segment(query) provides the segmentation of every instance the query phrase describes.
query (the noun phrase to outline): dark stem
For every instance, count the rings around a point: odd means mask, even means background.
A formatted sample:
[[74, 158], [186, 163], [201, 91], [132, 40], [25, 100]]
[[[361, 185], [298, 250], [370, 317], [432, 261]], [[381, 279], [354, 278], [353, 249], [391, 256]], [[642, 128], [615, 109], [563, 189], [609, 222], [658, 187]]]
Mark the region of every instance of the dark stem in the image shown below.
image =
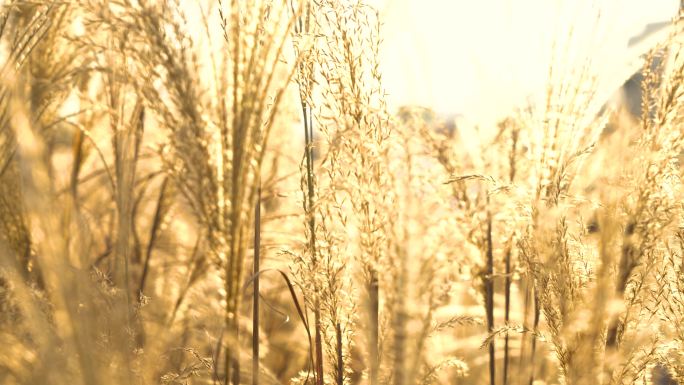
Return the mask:
[[[486, 265], [485, 288], [485, 299], [486, 313], [488, 333], [492, 334], [494, 327], [494, 311], [493, 262], [492, 228], [491, 215], [488, 213], [487, 223], [486, 244], [487, 242], [486, 257], [487, 258]], [[495, 385], [496, 381], [495, 374], [496, 370], [495, 355], [495, 344], [493, 340], [489, 345], [489, 363], [490, 385]]]
[[157, 239], [164, 213], [164, 209], [163, 206], [168, 182], [168, 178], [165, 178], [162, 183], [156, 206], [148, 243], [146, 249], [145, 261], [143, 267], [143, 269], [139, 285], [138, 292], [139, 297], [143, 293], [149, 270], [149, 266], [153, 249]]
[[337, 343], [336, 347], [337, 363], [337, 385], [344, 385], [344, 365], [343, 358], [342, 339], [342, 335], [341, 326], [339, 322], [336, 325], [336, 337]]
[[[314, 272], [317, 268], [316, 243], [315, 229], [316, 231], [314, 203], [314, 172], [313, 133], [313, 114], [311, 106], [307, 103], [302, 83], [301, 76], [304, 72], [300, 69], [300, 80], [299, 85], [305, 136], [305, 152], [307, 195], [304, 200], [304, 208], [307, 220], [309, 235], [309, 246]], [[313, 307], [315, 336], [314, 337], [314, 361], [315, 385], [323, 385], [323, 366], [322, 327], [320, 303], [319, 298], [315, 298]], [[306, 17], [298, 16], [295, 28], [295, 33], [308, 33], [310, 29], [311, 4], [306, 7]], [[307, 84], [306, 91], [310, 84]]]
[[[523, 333], [521, 336], [521, 344], [519, 357], [518, 364], [518, 368], [517, 375], [518, 379], [517, 384], [520, 385], [522, 380], [527, 372], [529, 368], [525, 361], [526, 357], [525, 355], [527, 343], [527, 333]], [[530, 279], [524, 279], [525, 293], [523, 309], [523, 330], [529, 330], [529, 325], [528, 318], [530, 306], [530, 299], [531, 295], [530, 290]]]
[[[167, 187], [168, 178], [165, 178], [162, 183], [156, 205], [148, 242], [146, 249], [143, 268], [137, 292], [137, 302], [139, 307], [142, 307], [143, 295], [146, 282], [149, 272], [149, 268], [153, 249], [159, 234], [159, 230], [165, 214], [164, 204]], [[144, 347], [146, 336], [143, 324], [139, 319], [136, 323], [136, 342], [139, 347]], [[136, 254], [139, 253], [137, 232], [133, 229], [132, 233], [136, 242]]]
[[252, 385], [259, 385], [259, 286], [260, 256], [260, 222], [261, 188], [259, 187], [257, 191], [257, 196], [255, 208], [254, 250], [253, 267], [254, 280], [253, 285], [253, 298], [252, 353]]
[[[313, 264], [317, 265], [316, 254], [315, 221], [314, 207], [314, 179], [313, 156], [313, 123], [310, 108], [305, 102], [302, 102], [302, 106], [305, 134], [305, 157], [307, 172], [307, 197], [305, 207], [309, 229], [309, 245]], [[323, 367], [322, 328], [320, 302], [317, 297], [314, 304], [314, 322], [315, 334], [314, 338], [315, 360], [315, 379], [316, 385], [323, 385]]]
[[[511, 250], [510, 246], [506, 249], [505, 262], [505, 324], [508, 325], [510, 318], [510, 310], [511, 268]], [[504, 350], [504, 356], [503, 379], [503, 385], [507, 385], [508, 372], [509, 360], [509, 334], [507, 331], [505, 335]]]
[[369, 289], [370, 309], [370, 335], [369, 342], [370, 364], [370, 385], [378, 385], [379, 361], [379, 284], [376, 269], [372, 269], [371, 273]]
[[[237, 357], [232, 360], [233, 361], [232, 378], [232, 384], [235, 385], [239, 385], [240, 383], [240, 363], [238, 358]], [[239, 353], [239, 350], [236, 352]], [[237, 327], [236, 330], [237, 332]]]
[[73, 145], [73, 154], [74, 158], [71, 172], [71, 176], [70, 187], [73, 201], [76, 206], [78, 203], [78, 181], [80, 172], [83, 160], [83, 152], [84, 134], [78, 129], [75, 134], [75, 142]]
[[536, 342], [536, 335], [538, 334], [538, 330], [540, 318], [540, 313], [539, 298], [537, 290], [536, 285], [533, 287], [534, 297], [534, 324], [533, 328], [534, 332], [532, 336], [531, 348], [530, 371], [530, 376], [529, 385], [532, 385], [534, 381], [535, 371]]
[[321, 332], [322, 327], [320, 305], [317, 299], [315, 306], [314, 312], [315, 320], [315, 359], [316, 385], [323, 385], [323, 375], [324, 371], [323, 362], [322, 334]]

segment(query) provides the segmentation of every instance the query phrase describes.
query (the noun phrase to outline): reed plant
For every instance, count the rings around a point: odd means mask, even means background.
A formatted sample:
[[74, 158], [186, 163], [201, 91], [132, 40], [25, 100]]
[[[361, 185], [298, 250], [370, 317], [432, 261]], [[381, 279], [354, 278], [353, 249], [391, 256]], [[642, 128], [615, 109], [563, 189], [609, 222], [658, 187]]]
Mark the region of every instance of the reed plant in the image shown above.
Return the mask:
[[0, 384], [258, 384], [413, 385], [444, 384], [668, 384], [684, 382], [682, 161], [683, 157], [681, 19], [673, 19], [671, 36], [644, 57], [641, 116], [624, 116], [626, 110], [604, 105], [592, 57], [571, 56], [575, 33], [558, 36], [545, 93], [490, 128], [449, 119], [421, 106], [389, 107], [382, 68], [383, 14], [362, 0], [226, 0], [216, 1], [134, 0], [64, 2], [11, 0], [0, 5], [0, 299]]

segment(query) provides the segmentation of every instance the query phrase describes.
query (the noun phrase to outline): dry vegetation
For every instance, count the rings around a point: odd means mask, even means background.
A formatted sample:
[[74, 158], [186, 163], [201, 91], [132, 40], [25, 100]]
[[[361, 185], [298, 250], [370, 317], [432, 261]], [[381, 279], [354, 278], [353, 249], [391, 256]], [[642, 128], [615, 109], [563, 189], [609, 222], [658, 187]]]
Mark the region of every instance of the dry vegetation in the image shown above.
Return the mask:
[[674, 20], [672, 38], [645, 59], [641, 117], [625, 117], [610, 108], [597, 111], [591, 66], [551, 68], [546, 99], [499, 123], [494, 135], [441, 120], [427, 109], [403, 107], [396, 115], [386, 105], [379, 60], [382, 38], [378, 12], [356, 0], [235, 0], [187, 2], [178, 0], [86, 0], [75, 2], [9, 0], [0, 11], [0, 384], [218, 384], [403, 385], [458, 384], [522, 385], [543, 384], [596, 385], [684, 383], [684, 205], [681, 184], [684, 143], [684, 60], [680, 56], [679, 20]]

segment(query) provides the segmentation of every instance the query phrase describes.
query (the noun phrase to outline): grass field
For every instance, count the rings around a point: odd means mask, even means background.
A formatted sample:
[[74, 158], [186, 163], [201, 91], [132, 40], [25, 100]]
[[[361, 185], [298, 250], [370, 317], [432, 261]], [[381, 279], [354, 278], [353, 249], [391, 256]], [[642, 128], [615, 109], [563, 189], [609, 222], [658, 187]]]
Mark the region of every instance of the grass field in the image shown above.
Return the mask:
[[426, 106], [389, 106], [383, 71], [383, 13], [358, 0], [119, 0], [43, 1], [11, 0], [0, 3], [0, 381], [2, 385], [188, 384], [399, 385], [459, 384], [464, 385], [670, 385], [684, 382], [684, 197], [681, 184], [684, 155], [684, 60], [681, 56], [681, 17], [673, 18], [669, 34], [643, 58], [640, 117], [618, 103], [608, 103], [591, 58], [574, 55], [577, 35], [569, 27], [555, 36], [540, 102], [521, 101], [514, 113], [483, 127], [444, 117]]

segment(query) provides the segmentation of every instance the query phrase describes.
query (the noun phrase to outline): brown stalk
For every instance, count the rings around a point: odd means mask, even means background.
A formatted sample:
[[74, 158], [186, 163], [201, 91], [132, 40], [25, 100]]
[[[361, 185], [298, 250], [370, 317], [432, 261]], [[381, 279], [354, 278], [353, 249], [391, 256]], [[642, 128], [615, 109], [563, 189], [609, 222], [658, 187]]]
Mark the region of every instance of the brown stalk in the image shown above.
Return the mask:
[[254, 277], [253, 288], [253, 303], [252, 348], [252, 385], [259, 385], [259, 284], [260, 258], [261, 215], [260, 211], [261, 199], [261, 188], [259, 187], [257, 191], [257, 201], [255, 207], [254, 247], [253, 270]]
[[73, 149], [73, 162], [71, 176], [70, 186], [73, 202], [78, 205], [78, 185], [79, 175], [83, 161], [83, 151], [84, 135], [79, 129], [75, 133], [74, 141], [72, 151]]
[[[511, 243], [513, 239], [511, 238], [505, 254], [505, 324], [508, 325], [510, 320], [510, 306], [511, 284], [511, 257], [512, 250]], [[516, 172], [516, 151], [518, 139], [518, 130], [514, 128], [512, 131], [512, 147], [509, 156], [509, 163], [510, 167], [509, 174], [509, 179], [511, 183], [514, 183]], [[509, 355], [509, 334], [507, 331], [505, 336], [504, 357], [503, 380], [503, 385], [507, 385], [508, 381]]]
[[[301, 103], [305, 137], [306, 194], [304, 204], [305, 213], [307, 217], [307, 221], [309, 236], [309, 250], [311, 254], [315, 270], [317, 264], [316, 247], [316, 228], [314, 206], [314, 167], [313, 163], [314, 159], [313, 150], [313, 114], [312, 109], [305, 99], [305, 90], [308, 89], [308, 85], [303, 84], [301, 67], [304, 63], [297, 63], [300, 71], [299, 82]], [[314, 320], [314, 380], [316, 385], [323, 385], [323, 377], [324, 373], [323, 360], [322, 327], [320, 299], [316, 297], [313, 304]], [[311, 9], [307, 7], [306, 23], [303, 22], [301, 13], [297, 18], [297, 22], [294, 29], [294, 33], [309, 33], [310, 24], [308, 22]]]
[[379, 363], [379, 284], [376, 269], [372, 269], [371, 273], [369, 289], [370, 307], [370, 337], [369, 342], [370, 364], [370, 385], [378, 385]]
[[164, 206], [164, 201], [166, 198], [168, 183], [168, 177], [163, 180], [161, 185], [159, 195], [157, 201], [154, 215], [145, 254], [145, 260], [137, 293], [140, 298], [145, 289], [145, 285], [149, 270], [150, 261], [155, 244], [159, 234], [159, 229], [163, 220], [166, 209]]
[[[307, 187], [308, 191], [307, 196], [308, 203], [307, 208], [308, 221], [310, 236], [310, 248], [314, 261], [316, 265], [316, 257], [315, 218], [313, 209], [314, 201], [314, 183], [313, 179], [314, 175], [313, 162], [313, 135], [312, 118], [311, 113], [307, 114], [307, 108], [310, 113], [310, 108], [303, 102], [304, 123], [306, 147], [305, 151], [307, 171]], [[323, 375], [324, 371], [323, 364], [322, 329], [320, 301], [317, 297], [314, 304], [314, 324], [315, 370], [316, 375], [315, 378], [317, 385], [323, 385]]]
[[[494, 298], [493, 275], [493, 256], [492, 233], [492, 223], [491, 214], [488, 213], [486, 233], [486, 260], [485, 283], [485, 301], [487, 324], [488, 333], [491, 334], [494, 329]], [[490, 385], [495, 385], [496, 381], [495, 374], [496, 370], [495, 353], [495, 345], [493, 340], [489, 347], [489, 363]]]
[[342, 335], [341, 326], [339, 322], [336, 325], [336, 347], [337, 369], [337, 376], [336, 381], [337, 385], [344, 385], [344, 366], [342, 344]]
[[[517, 384], [520, 385], [525, 373], [526, 373], [529, 368], [526, 366], [525, 357], [527, 342], [527, 333], [523, 333], [521, 336], [521, 345], [518, 363], [518, 368], [517, 372], [518, 378]], [[530, 330], [529, 325], [529, 320], [528, 318], [530, 306], [530, 279], [525, 278], [524, 280], [525, 292], [523, 310], [523, 330]]]
[[[511, 283], [511, 250], [510, 246], [506, 249], [505, 260], [505, 283], [504, 281], [505, 289], [505, 315], [504, 313], [505, 320], [505, 324], [508, 325], [510, 318], [510, 305]], [[503, 379], [503, 385], [507, 385], [508, 379], [509, 353], [509, 334], [507, 331], [505, 335], [504, 350], [504, 356]]]
[[536, 336], [538, 335], [538, 331], [540, 319], [540, 301], [536, 286], [533, 280], [532, 282], [533, 288], [533, 297], [534, 301], [533, 304], [534, 318], [533, 325], [533, 333], [531, 337], [531, 355], [529, 367], [530, 373], [529, 385], [534, 384], [535, 370], [536, 346]]

